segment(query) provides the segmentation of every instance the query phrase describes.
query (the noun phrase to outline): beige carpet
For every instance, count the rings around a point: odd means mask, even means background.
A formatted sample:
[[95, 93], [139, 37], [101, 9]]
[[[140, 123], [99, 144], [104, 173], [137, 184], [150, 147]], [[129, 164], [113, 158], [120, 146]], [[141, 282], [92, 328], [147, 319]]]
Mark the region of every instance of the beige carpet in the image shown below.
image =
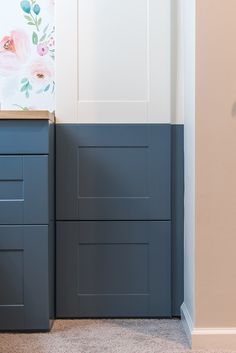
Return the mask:
[[[180, 320], [59, 320], [54, 323], [54, 327], [50, 333], [30, 334], [0, 334], [0, 353], [184, 353], [197, 352], [190, 350], [183, 331]], [[207, 351], [213, 353], [223, 353], [223, 351]]]

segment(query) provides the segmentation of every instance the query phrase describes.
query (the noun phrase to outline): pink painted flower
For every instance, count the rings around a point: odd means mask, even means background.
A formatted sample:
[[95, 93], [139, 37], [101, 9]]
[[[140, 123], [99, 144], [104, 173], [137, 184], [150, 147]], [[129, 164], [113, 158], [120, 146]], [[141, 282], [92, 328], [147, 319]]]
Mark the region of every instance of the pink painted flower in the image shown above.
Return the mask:
[[24, 31], [20, 30], [13, 30], [9, 36], [5, 36], [0, 42], [0, 75], [5, 76], [9, 76], [20, 70], [25, 63], [28, 58], [30, 54], [30, 43], [29, 39], [27, 35]]
[[52, 64], [48, 61], [42, 58], [36, 60], [31, 64], [29, 68], [29, 72], [30, 82], [34, 85], [38, 87], [41, 87], [48, 84], [53, 81], [54, 77], [54, 68]]
[[50, 39], [48, 41], [48, 46], [50, 49], [54, 49], [55, 47], [55, 41], [54, 37], [50, 37]]
[[48, 47], [46, 43], [41, 43], [37, 45], [37, 51], [40, 56], [45, 56], [48, 52], [49, 51]]

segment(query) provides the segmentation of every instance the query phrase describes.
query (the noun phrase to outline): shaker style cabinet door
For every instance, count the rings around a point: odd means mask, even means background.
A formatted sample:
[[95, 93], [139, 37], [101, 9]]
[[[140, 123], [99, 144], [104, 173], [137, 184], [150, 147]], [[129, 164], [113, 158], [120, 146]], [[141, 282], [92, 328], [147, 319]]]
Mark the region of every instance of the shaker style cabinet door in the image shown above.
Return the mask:
[[49, 296], [48, 253], [48, 226], [4, 226], [0, 225], [0, 282], [1, 286], [0, 295], [0, 330], [32, 330], [49, 329], [49, 305], [48, 300]]
[[0, 156], [0, 224], [48, 224], [48, 156]]
[[85, 221], [81, 222], [57, 222], [57, 318], [68, 317], [171, 317], [171, 257], [170, 222], [131, 222], [112, 221], [100, 222]]
[[171, 129], [170, 125], [162, 124], [147, 125], [143, 124], [138, 125], [116, 124], [103, 125], [57, 124], [57, 220], [169, 220], [171, 216], [170, 195], [171, 173]]
[[[57, 78], [56, 113], [58, 122], [81, 123], [171, 123], [171, 0], [70, 0], [70, 6], [65, 6], [65, 0], [57, 0], [56, 22], [57, 34], [57, 60], [56, 64]], [[69, 42], [64, 40], [70, 38]]]

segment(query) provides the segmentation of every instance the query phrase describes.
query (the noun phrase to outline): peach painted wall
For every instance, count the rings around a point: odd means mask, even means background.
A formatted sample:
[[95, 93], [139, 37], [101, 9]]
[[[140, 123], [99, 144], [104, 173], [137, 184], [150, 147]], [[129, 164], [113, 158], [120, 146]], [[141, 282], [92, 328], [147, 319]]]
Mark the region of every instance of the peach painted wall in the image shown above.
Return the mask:
[[236, 0], [196, 0], [196, 9], [196, 240], [196, 274], [195, 292], [196, 304], [196, 327], [236, 327]]

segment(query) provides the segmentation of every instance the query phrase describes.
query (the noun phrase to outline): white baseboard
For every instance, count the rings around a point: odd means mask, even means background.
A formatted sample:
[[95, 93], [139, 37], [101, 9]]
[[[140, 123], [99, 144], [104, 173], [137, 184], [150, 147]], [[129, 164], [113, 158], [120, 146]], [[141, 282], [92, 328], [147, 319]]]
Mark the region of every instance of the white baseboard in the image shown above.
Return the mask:
[[191, 317], [185, 303], [181, 307], [181, 317], [184, 329], [188, 338], [190, 345], [193, 349], [221, 349], [236, 350], [236, 328], [195, 328]]
[[193, 326], [193, 322], [188, 310], [184, 302], [181, 307], [181, 318], [183, 326], [184, 329], [188, 339], [190, 345], [192, 348], [192, 338]]

